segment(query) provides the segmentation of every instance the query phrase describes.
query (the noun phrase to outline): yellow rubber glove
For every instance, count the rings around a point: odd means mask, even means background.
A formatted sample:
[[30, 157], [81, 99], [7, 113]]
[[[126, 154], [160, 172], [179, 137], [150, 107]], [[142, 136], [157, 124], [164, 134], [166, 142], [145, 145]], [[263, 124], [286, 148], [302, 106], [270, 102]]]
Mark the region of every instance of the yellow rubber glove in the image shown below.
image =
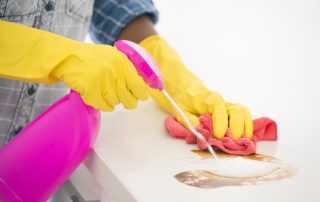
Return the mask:
[[[199, 125], [198, 116], [204, 114], [212, 114], [215, 136], [220, 139], [224, 136], [228, 127], [230, 127], [234, 139], [239, 139], [244, 133], [248, 138], [252, 138], [253, 124], [250, 113], [247, 108], [234, 104], [226, 104], [220, 95], [207, 89], [196, 76], [186, 69], [176, 52], [159, 36], [152, 36], [140, 42], [140, 45], [146, 49], [156, 61], [164, 78], [164, 84], [165, 88], [187, 115], [193, 125], [195, 126]], [[179, 122], [185, 125], [185, 124], [181, 117], [162, 94], [158, 90], [149, 89], [152, 98], [161, 106], [170, 113], [176, 116]]]
[[245, 134], [246, 137], [251, 138], [253, 135], [253, 123], [249, 109], [245, 106], [237, 103], [228, 103], [230, 102], [226, 103], [226, 104], [229, 117], [229, 126], [231, 130], [231, 133], [234, 135], [235, 139], [240, 139], [241, 135]]
[[113, 47], [105, 45], [100, 45], [88, 44], [75, 41], [44, 31], [0, 20], [0, 77], [18, 80], [51, 84], [62, 81], [70, 88], [80, 93], [85, 103], [103, 111], [112, 111], [116, 105], [120, 102], [128, 109], [136, 108], [138, 100], [146, 100], [148, 96], [147, 88], [142, 79], [126, 56]]

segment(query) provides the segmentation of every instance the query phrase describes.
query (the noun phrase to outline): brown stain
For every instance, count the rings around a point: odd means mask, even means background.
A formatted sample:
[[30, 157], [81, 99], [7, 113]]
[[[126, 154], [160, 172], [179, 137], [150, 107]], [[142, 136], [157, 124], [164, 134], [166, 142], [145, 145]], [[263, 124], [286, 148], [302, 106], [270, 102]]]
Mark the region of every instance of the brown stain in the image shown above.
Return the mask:
[[[229, 186], [234, 186], [253, 185], [270, 182], [277, 181], [288, 178], [293, 177], [296, 173], [296, 168], [293, 166], [285, 163], [278, 159], [273, 157], [260, 154], [254, 154], [247, 156], [240, 156], [243, 158], [260, 161], [271, 162], [280, 165], [280, 167], [274, 171], [264, 176], [257, 177], [253, 178], [237, 178], [225, 177], [216, 175], [211, 172], [203, 170], [186, 171], [179, 173], [174, 176], [179, 182], [192, 186], [200, 188], [215, 188]], [[192, 152], [200, 156], [205, 159], [212, 158], [211, 154], [206, 151], [196, 150], [192, 150]], [[231, 155], [221, 152], [217, 152], [217, 156], [221, 158], [229, 158], [240, 157], [237, 155]]]
[[[275, 158], [270, 156], [259, 154], [254, 154], [246, 156], [237, 155], [233, 155], [227, 154], [223, 152], [219, 151], [216, 151], [216, 155], [221, 158], [226, 158], [231, 157], [229, 158], [235, 157], [239, 157], [239, 156], [243, 158], [260, 161], [266, 161], [270, 162], [278, 159]], [[192, 150], [190, 151], [196, 154], [205, 159], [208, 158], [212, 158], [211, 154], [209, 152], [201, 150]]]

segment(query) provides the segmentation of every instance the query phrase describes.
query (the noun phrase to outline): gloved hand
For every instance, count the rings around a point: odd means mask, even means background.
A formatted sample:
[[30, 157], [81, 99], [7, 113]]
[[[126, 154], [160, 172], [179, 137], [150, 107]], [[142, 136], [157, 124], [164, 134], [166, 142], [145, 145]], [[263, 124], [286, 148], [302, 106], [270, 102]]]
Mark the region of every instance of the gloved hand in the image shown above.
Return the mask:
[[237, 103], [233, 103], [227, 102], [226, 105], [229, 117], [229, 127], [231, 131], [232, 135], [236, 139], [240, 139], [242, 134], [243, 134], [250, 139], [252, 138], [253, 134], [253, 123], [250, 111], [249, 110], [246, 106]]
[[0, 21], [0, 77], [19, 80], [51, 84], [62, 80], [68, 87], [80, 93], [85, 103], [103, 111], [112, 111], [116, 105], [120, 102], [128, 109], [134, 109], [137, 105], [137, 100], [146, 100], [148, 96], [147, 88], [142, 79], [126, 56], [113, 47], [105, 45], [98, 45], [81, 43], [44, 31], [3, 21]]
[[[246, 137], [251, 138], [253, 133], [253, 124], [249, 110], [241, 105], [226, 103], [220, 95], [207, 89], [196, 76], [186, 69], [176, 52], [159, 36], [151, 36], [141, 42], [140, 45], [146, 49], [157, 62], [164, 79], [164, 87], [186, 114], [194, 126], [198, 126], [199, 124], [198, 116], [211, 113], [215, 136], [220, 139], [224, 136], [229, 126], [234, 139], [239, 139], [244, 133]], [[185, 124], [182, 118], [175, 110], [163, 95], [163, 94], [156, 90], [149, 89], [152, 98], [167, 111], [177, 117], [178, 121], [185, 125]]]

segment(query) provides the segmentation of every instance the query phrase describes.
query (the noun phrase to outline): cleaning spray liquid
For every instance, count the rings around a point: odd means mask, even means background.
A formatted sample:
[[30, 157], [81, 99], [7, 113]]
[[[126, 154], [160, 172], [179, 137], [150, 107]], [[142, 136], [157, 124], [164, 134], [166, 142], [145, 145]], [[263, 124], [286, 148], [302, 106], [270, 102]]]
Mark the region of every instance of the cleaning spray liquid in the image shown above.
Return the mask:
[[198, 139], [206, 144], [209, 151], [215, 159], [219, 159], [218, 158], [211, 146], [201, 134], [194, 128], [185, 114], [180, 108], [174, 100], [164, 88], [163, 83], [163, 79], [159, 69], [156, 63], [150, 55], [150, 54], [145, 51], [141, 46], [132, 42], [125, 40], [120, 40], [115, 42], [115, 47], [120, 51], [125, 54], [128, 58], [134, 65], [139, 74], [144, 80], [146, 84], [152, 88], [156, 89], [161, 91], [168, 100], [181, 116], [187, 125], [190, 130], [195, 134]]
[[174, 107], [176, 111], [180, 114], [190, 130], [196, 137], [206, 144], [207, 147], [212, 156], [217, 160], [218, 160], [218, 157], [211, 146], [202, 135], [202, 134], [197, 131], [192, 125], [190, 122], [190, 121], [183, 111], [181, 109], [174, 100], [167, 92], [166, 90], [162, 90], [162, 92], [164, 95]]

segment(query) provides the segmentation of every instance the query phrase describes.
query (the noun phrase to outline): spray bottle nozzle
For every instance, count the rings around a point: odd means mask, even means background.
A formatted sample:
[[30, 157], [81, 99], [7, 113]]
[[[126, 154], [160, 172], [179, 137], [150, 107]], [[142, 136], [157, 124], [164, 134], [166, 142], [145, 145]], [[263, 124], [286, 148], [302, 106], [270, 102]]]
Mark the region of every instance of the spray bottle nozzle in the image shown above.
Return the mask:
[[137, 44], [130, 41], [124, 40], [117, 40], [114, 45], [120, 52], [124, 53], [133, 64], [135, 67], [139, 75], [142, 77], [146, 84], [152, 88], [157, 89], [161, 91], [163, 90], [163, 81], [162, 76], [156, 62], [154, 60], [147, 51]]

